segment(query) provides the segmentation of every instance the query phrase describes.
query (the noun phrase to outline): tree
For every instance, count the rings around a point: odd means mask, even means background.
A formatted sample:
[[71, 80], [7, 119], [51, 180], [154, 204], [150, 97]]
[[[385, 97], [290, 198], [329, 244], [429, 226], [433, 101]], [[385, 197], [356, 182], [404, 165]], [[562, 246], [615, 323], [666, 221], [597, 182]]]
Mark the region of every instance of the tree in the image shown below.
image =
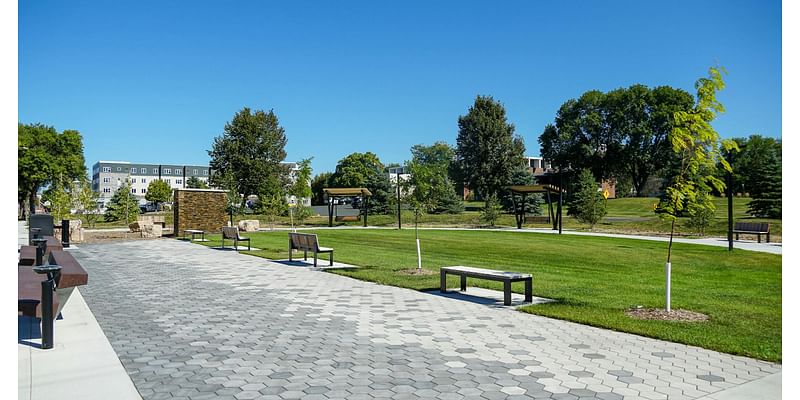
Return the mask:
[[492, 227], [494, 227], [496, 222], [499, 218], [501, 214], [501, 206], [497, 198], [496, 194], [491, 194], [486, 199], [485, 204], [481, 211], [481, 219]]
[[329, 180], [332, 174], [331, 172], [323, 172], [323, 173], [316, 175], [311, 182], [312, 197], [311, 201], [313, 205], [324, 205], [324, 193], [323, 189], [329, 187]]
[[782, 190], [781, 163], [780, 152], [773, 152], [766, 153], [766, 158], [751, 171], [750, 178], [755, 182], [750, 187], [750, 194], [752, 199], [748, 204], [747, 212], [757, 217], [770, 218], [781, 218], [782, 212]]
[[456, 168], [460, 180], [486, 198], [492, 195], [496, 196], [503, 187], [509, 184], [514, 170], [523, 163], [523, 157], [525, 149], [522, 138], [514, 134], [514, 125], [507, 122], [504, 106], [489, 96], [477, 96], [473, 106], [469, 110], [467, 114], [459, 117], [458, 122], [459, 130], [456, 149]]
[[212, 184], [220, 186], [225, 176], [231, 174], [235, 183], [235, 190], [242, 195], [242, 203], [249, 195], [257, 195], [261, 198], [270, 198], [281, 193], [288, 180], [288, 168], [280, 163], [286, 158], [285, 148], [287, 141], [284, 129], [280, 125], [277, 117], [272, 110], [265, 112], [259, 109], [253, 113], [246, 107], [234, 115], [231, 121], [225, 125], [223, 134], [215, 138], [212, 149], [208, 151], [211, 158], [210, 167], [216, 172], [212, 177]]
[[86, 173], [84, 160], [82, 138], [79, 132], [74, 130], [66, 130], [59, 134], [54, 128], [39, 124], [20, 124], [18, 126], [18, 199], [21, 217], [25, 219], [25, 205], [27, 201], [31, 215], [35, 212], [36, 202], [36, 194], [39, 189], [59, 180], [63, 182], [69, 182], [84, 177]]
[[695, 85], [697, 92], [696, 104], [691, 111], [677, 111], [674, 116], [675, 124], [668, 137], [679, 164], [679, 169], [667, 187], [665, 193], [656, 210], [659, 216], [671, 222], [670, 238], [666, 266], [667, 272], [666, 311], [671, 311], [670, 296], [670, 287], [671, 253], [676, 219], [684, 209], [699, 211], [705, 209], [715, 210], [708, 194], [713, 188], [722, 193], [725, 186], [722, 180], [715, 176], [717, 161], [729, 172], [731, 167], [721, 154], [721, 148], [727, 151], [737, 150], [736, 143], [730, 140], [720, 140], [719, 134], [715, 131], [711, 124], [718, 114], [724, 112], [724, 106], [716, 99], [716, 92], [726, 87], [722, 78], [723, 69], [709, 68], [709, 78], [699, 78]]
[[709, 227], [714, 218], [715, 212], [714, 208], [702, 206], [711, 202], [711, 198], [706, 198], [711, 196], [705, 192], [698, 195], [698, 201], [688, 206], [689, 219], [687, 222], [687, 226], [696, 230], [697, 234], [704, 235], [706, 227]]
[[95, 225], [99, 217], [99, 208], [98, 201], [100, 195], [91, 188], [91, 182], [87, 179], [82, 179], [79, 184], [77, 196], [77, 208], [79, 215], [83, 216], [89, 228], [94, 228]]
[[49, 212], [57, 223], [64, 219], [69, 219], [70, 211], [72, 204], [72, 198], [65, 185], [58, 183], [53, 183], [50, 188], [43, 193], [43, 199], [45, 202], [49, 202]]
[[194, 176], [193, 176], [186, 180], [186, 188], [206, 189], [209, 187], [208, 186], [205, 181], [202, 180]]
[[606, 205], [606, 201], [601, 192], [598, 190], [599, 186], [595, 178], [588, 169], [582, 169], [578, 175], [577, 190], [570, 206], [571, 210], [571, 214], [575, 215], [576, 219], [580, 222], [589, 224], [591, 229], [607, 214]]
[[312, 195], [312, 191], [310, 185], [312, 177], [311, 158], [301, 160], [297, 165], [298, 169], [296, 173], [295, 178], [289, 189], [289, 194], [295, 196], [300, 203], [302, 198], [310, 198]]
[[164, 180], [156, 179], [149, 182], [145, 200], [152, 202], [156, 205], [156, 209], [159, 209], [159, 205], [164, 202], [168, 202], [172, 195], [172, 190], [169, 185]]
[[105, 218], [106, 221], [113, 221], [124, 220], [126, 224], [129, 224], [136, 220], [136, 217], [140, 211], [137, 198], [131, 193], [131, 185], [127, 181], [119, 187], [110, 200], [106, 207]]
[[352, 153], [338, 162], [335, 172], [330, 176], [329, 183], [330, 187], [346, 188], [355, 187], [365, 187], [373, 194], [368, 203], [370, 212], [376, 214], [385, 214], [390, 210], [393, 200], [391, 185], [388, 176], [384, 171], [384, 166], [376, 155], [370, 151], [365, 153]]
[[412, 158], [406, 165], [411, 177], [407, 183], [413, 199], [416, 204], [425, 205], [424, 212], [445, 213], [459, 213], [463, 211], [463, 202], [458, 198], [453, 181], [450, 179], [449, 172], [455, 156], [454, 150], [444, 142], [437, 142], [430, 146], [415, 145], [411, 148]]

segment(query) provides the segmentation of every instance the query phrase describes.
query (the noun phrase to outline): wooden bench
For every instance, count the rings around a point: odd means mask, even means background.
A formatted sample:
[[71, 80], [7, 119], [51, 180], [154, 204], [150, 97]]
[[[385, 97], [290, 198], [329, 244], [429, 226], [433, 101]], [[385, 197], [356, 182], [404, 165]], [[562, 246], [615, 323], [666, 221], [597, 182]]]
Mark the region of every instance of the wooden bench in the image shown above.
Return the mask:
[[547, 224], [551, 223], [550, 217], [548, 216], [529, 216], [525, 217], [525, 223], [528, 224]]
[[361, 220], [360, 215], [350, 215], [348, 216], [336, 216], [335, 219], [336, 222], [356, 222]]
[[[54, 318], [59, 314], [73, 292], [74, 288], [88, 283], [88, 274], [72, 255], [67, 251], [56, 249], [49, 249], [49, 263], [61, 266], [60, 276], [57, 280], [56, 296], [53, 296]], [[41, 282], [47, 279], [44, 275], [36, 274], [30, 265], [18, 265], [18, 313], [25, 316], [41, 317]]]
[[222, 248], [225, 249], [225, 239], [234, 240], [234, 249], [238, 251], [238, 242], [242, 241], [246, 241], [248, 244], [248, 250], [252, 249], [251, 248], [250, 243], [250, 238], [240, 236], [239, 233], [238, 227], [222, 227]]
[[452, 266], [450, 267], [442, 267], [440, 271], [440, 290], [442, 293], [446, 292], [446, 278], [447, 274], [460, 276], [461, 291], [466, 291], [466, 278], [468, 277], [498, 281], [504, 282], [504, 305], [511, 306], [511, 283], [521, 281], [525, 282], [525, 302], [532, 302], [532, 290], [533, 286], [532, 281], [532, 275], [514, 272], [499, 271], [480, 268], [460, 266]]
[[764, 234], [766, 235], [766, 242], [769, 243], [770, 239], [770, 224], [763, 222], [736, 222], [733, 231], [735, 235], [736, 240], [739, 240], [739, 234], [753, 234], [757, 235], [758, 243], [761, 243], [761, 235]]
[[330, 253], [329, 264], [332, 267], [334, 260], [333, 255], [334, 249], [318, 246], [318, 239], [316, 234], [289, 233], [289, 261], [292, 261], [292, 251], [296, 249], [304, 252], [304, 260], [307, 260], [307, 255], [309, 251], [313, 252], [314, 263], [314, 267], [317, 267], [318, 253]]

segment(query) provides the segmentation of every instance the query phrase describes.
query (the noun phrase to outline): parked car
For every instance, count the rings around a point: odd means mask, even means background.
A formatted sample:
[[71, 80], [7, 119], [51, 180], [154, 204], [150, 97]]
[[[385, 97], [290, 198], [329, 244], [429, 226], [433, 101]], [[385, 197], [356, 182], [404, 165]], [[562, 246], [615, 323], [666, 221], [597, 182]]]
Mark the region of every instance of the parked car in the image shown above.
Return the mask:
[[359, 197], [355, 197], [352, 199], [351, 206], [354, 209], [360, 209], [361, 207], [361, 198]]
[[144, 203], [146, 204], [141, 204], [139, 207], [141, 212], [144, 213], [148, 212], [152, 212], [156, 211], [156, 207], [154, 204], [150, 203]]

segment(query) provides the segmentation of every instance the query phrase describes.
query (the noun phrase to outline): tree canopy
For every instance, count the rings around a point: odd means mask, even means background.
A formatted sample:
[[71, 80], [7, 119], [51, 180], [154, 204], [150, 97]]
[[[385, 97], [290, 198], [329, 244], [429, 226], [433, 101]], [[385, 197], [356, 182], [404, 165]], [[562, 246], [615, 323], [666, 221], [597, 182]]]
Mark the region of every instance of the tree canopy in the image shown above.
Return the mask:
[[130, 183], [126, 181], [123, 185], [119, 187], [112, 197], [107, 205], [105, 213], [105, 221], [114, 221], [123, 220], [128, 224], [136, 220], [136, 217], [140, 212], [138, 201], [135, 196], [131, 193], [131, 187]]
[[156, 208], [161, 203], [169, 201], [172, 196], [172, 190], [169, 185], [164, 181], [159, 179], [151, 180], [148, 185], [147, 192], [145, 196], [145, 199], [152, 202], [156, 204]]
[[489, 96], [482, 96], [478, 95], [467, 114], [458, 118], [459, 133], [457, 137], [456, 156], [456, 170], [459, 179], [485, 198], [492, 194], [497, 195], [501, 188], [509, 184], [514, 170], [523, 163], [525, 147], [522, 138], [514, 134], [514, 125], [507, 121], [504, 106]]
[[266, 112], [259, 110], [253, 112], [246, 107], [234, 115], [231, 121], [225, 125], [223, 134], [215, 138], [212, 149], [208, 151], [211, 158], [210, 166], [214, 172], [212, 179], [215, 186], [222, 186], [222, 181], [227, 174], [231, 175], [235, 183], [235, 190], [245, 198], [250, 195], [257, 195], [261, 198], [270, 198], [281, 194], [288, 180], [288, 169], [280, 163], [286, 158], [285, 148], [287, 141], [284, 129], [280, 125], [277, 117], [272, 110]]
[[297, 165], [298, 168], [293, 181], [290, 186], [288, 193], [295, 196], [298, 200], [298, 204], [302, 198], [310, 198], [312, 195], [311, 185], [312, 175], [312, 171], [311, 162], [312, 158], [300, 160]]
[[193, 176], [192, 176], [186, 180], [186, 188], [206, 189], [209, 187], [208, 186], [205, 181], [202, 180], [197, 177]]
[[36, 202], [35, 196], [39, 189], [48, 185], [58, 185], [65, 187], [75, 180], [85, 179], [86, 174], [81, 133], [74, 130], [65, 130], [59, 134], [54, 127], [37, 124], [19, 124], [18, 126], [18, 200], [23, 218], [25, 211], [24, 203], [28, 202], [30, 213], [34, 213]]
[[406, 165], [411, 177], [407, 183], [411, 189], [410, 200], [427, 212], [442, 213], [458, 213], [463, 211], [463, 203], [456, 193], [454, 183], [450, 177], [451, 166], [455, 158], [455, 152], [446, 142], [437, 142], [430, 146], [425, 146], [421, 144], [415, 145], [411, 148], [412, 158]]
[[338, 162], [334, 173], [330, 176], [329, 183], [330, 187], [336, 188], [365, 187], [372, 193], [369, 203], [370, 212], [380, 214], [388, 212], [392, 202], [392, 190], [388, 175], [384, 170], [384, 166], [376, 155], [370, 151], [365, 153], [352, 153]]

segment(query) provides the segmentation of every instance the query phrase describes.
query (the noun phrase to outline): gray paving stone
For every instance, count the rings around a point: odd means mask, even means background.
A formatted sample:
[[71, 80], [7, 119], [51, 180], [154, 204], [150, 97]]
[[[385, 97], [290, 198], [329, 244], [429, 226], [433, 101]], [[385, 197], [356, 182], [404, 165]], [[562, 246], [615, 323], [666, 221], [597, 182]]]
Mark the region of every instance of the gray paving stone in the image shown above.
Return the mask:
[[262, 259], [167, 239], [83, 245], [73, 253], [93, 278], [80, 290], [143, 399], [344, 399], [378, 398], [407, 399], [552, 399], [696, 398], [782, 370], [779, 365], [581, 325], [393, 287], [387, 287], [299, 267], [291, 267]]

